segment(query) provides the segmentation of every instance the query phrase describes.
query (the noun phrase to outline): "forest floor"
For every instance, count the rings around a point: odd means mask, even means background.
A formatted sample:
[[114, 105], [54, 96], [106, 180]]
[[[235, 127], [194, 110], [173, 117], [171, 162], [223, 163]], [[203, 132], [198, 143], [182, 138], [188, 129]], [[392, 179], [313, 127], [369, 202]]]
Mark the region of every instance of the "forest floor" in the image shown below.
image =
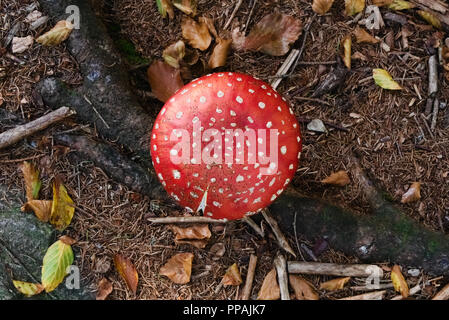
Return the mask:
[[[408, 38], [408, 48], [404, 49], [400, 38], [401, 28], [399, 24], [389, 22], [375, 34], [391, 47], [388, 53], [378, 44], [360, 44], [353, 42], [352, 51], [361, 53], [366, 59], [353, 59], [351, 71], [343, 86], [337, 93], [320, 97], [326, 104], [302, 99], [311, 95], [320, 78], [330, 72], [342, 38], [353, 31], [357, 23], [343, 13], [345, 4], [338, 0], [325, 16], [315, 16], [308, 1], [286, 0], [257, 0], [248, 27], [246, 23], [254, 1], [244, 1], [227, 31], [223, 27], [235, 6], [235, 0], [199, 0], [198, 15], [212, 18], [219, 33], [224, 36], [237, 27], [248, 30], [267, 13], [280, 12], [294, 16], [304, 22], [314, 16], [301, 60], [293, 75], [283, 80], [278, 89], [291, 103], [297, 117], [316, 118], [346, 127], [347, 131], [330, 128], [328, 134], [318, 134], [308, 131], [302, 123], [303, 151], [293, 185], [305, 195], [322, 198], [360, 214], [369, 214], [368, 204], [364, 200], [356, 183], [342, 187], [330, 187], [319, 182], [337, 170], [348, 170], [348, 155], [355, 149], [361, 156], [361, 165], [383, 190], [388, 192], [403, 212], [427, 227], [445, 233], [449, 232], [449, 125], [445, 109], [441, 111], [435, 131], [431, 134], [421, 118], [426, 106], [428, 75], [426, 44], [436, 31], [414, 15], [405, 14], [413, 33]], [[172, 214], [173, 208], [168, 204], [141, 196], [114, 182], [89, 162], [71, 163], [66, 149], [53, 144], [52, 134], [72, 130], [95, 136], [96, 130], [71, 120], [67, 120], [6, 149], [0, 150], [0, 184], [19, 187], [24, 185], [18, 165], [25, 159], [34, 162], [41, 171], [43, 198], [51, 199], [51, 180], [57, 175], [61, 176], [76, 206], [75, 216], [66, 233], [77, 240], [78, 253], [75, 262], [81, 268], [83, 276], [95, 292], [98, 281], [105, 276], [114, 283], [111, 299], [236, 299], [240, 288], [230, 286], [214, 292], [227, 268], [236, 262], [244, 278], [251, 252], [259, 257], [252, 296], [257, 293], [267, 272], [271, 269], [278, 247], [271, 233], [264, 240], [243, 222], [211, 226], [212, 237], [205, 249], [173, 244], [173, 233], [165, 226], [150, 225], [145, 219], [152, 216]], [[69, 55], [63, 44], [55, 47], [46, 47], [36, 44], [24, 53], [17, 55], [23, 65], [0, 53], [0, 107], [14, 114], [17, 119], [5, 125], [0, 121], [0, 132], [38, 117], [49, 111], [32, 90], [40, 79], [50, 75], [60, 77], [71, 86], [79, 85], [81, 80], [76, 61]], [[177, 10], [174, 20], [162, 19], [153, 0], [112, 0], [112, 6], [106, 9], [99, 4], [97, 8], [105, 21], [119, 24], [123, 38], [130, 40], [142, 57], [149, 60], [161, 57], [164, 48], [182, 38], [181, 27], [181, 12]], [[285, 59], [260, 53], [231, 51], [225, 69], [249, 74], [265, 80], [274, 75]], [[193, 252], [194, 258], [191, 283], [177, 286], [159, 274], [160, 267], [176, 252]], [[14, 24], [24, 19], [33, 0], [0, 0], [0, 38], [2, 42]], [[137, 296], [130, 293], [114, 268], [111, 256], [119, 252], [132, 260], [140, 276]], [[152, 96], [150, 87], [142, 78], [136, 66], [130, 65], [134, 72], [136, 92], [149, 113], [156, 116], [163, 104]], [[398, 92], [383, 90], [371, 80], [372, 68], [384, 68], [405, 89]], [[401, 196], [415, 180], [421, 183], [421, 200], [408, 204], [400, 204]], [[330, 248], [317, 257], [322, 262], [354, 263], [358, 261]], [[348, 288], [334, 293], [319, 291], [321, 299], [332, 299], [358, 294], [349, 288], [363, 282], [353, 278]], [[445, 279], [437, 279], [412, 298], [425, 299], [433, 296]], [[15, 36], [39, 35], [53, 23], [49, 22], [36, 31], [30, 31], [24, 23]], [[449, 102], [449, 84], [441, 78], [439, 90], [439, 100]], [[227, 250], [222, 257], [217, 256], [209, 250], [212, 244], [222, 242]], [[317, 287], [330, 276], [304, 276]], [[300, 242], [311, 248], [322, 239], [305, 240], [300, 237]], [[407, 279], [414, 283], [422, 276], [414, 277], [407, 274], [407, 266], [402, 266]], [[206, 70], [192, 69], [192, 78], [200, 77]], [[210, 49], [200, 56], [206, 62]], [[379, 261], [388, 271], [389, 261]], [[297, 248], [293, 239], [290, 243], [297, 253]], [[387, 297], [394, 296], [391, 289]]]

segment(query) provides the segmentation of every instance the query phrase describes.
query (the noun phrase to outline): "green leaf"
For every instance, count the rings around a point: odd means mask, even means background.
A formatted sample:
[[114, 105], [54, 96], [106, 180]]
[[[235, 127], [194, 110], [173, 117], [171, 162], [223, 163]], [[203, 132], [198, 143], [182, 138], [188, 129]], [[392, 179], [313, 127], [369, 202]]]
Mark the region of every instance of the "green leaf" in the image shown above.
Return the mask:
[[373, 69], [373, 80], [374, 78], [376, 84], [381, 87], [385, 89], [392, 90], [402, 90], [402, 88], [397, 82], [393, 80], [390, 74], [386, 70], [382, 69]]
[[44, 257], [43, 261], [41, 282], [46, 292], [50, 292], [54, 290], [62, 282], [65, 277], [67, 273], [67, 268], [73, 263], [74, 257], [72, 249], [70, 245], [60, 240], [51, 245], [48, 249]]
[[13, 280], [13, 283], [16, 289], [21, 293], [28, 297], [30, 297], [38, 294], [42, 292], [44, 288], [41, 284], [37, 284], [28, 282]]

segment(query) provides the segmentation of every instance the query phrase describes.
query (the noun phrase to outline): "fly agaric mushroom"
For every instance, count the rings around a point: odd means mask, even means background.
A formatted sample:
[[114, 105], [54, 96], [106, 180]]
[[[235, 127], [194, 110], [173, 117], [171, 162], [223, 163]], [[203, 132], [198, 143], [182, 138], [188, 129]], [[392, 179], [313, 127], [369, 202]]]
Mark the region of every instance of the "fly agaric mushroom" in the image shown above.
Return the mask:
[[168, 193], [183, 206], [192, 211], [203, 211], [203, 215], [218, 219], [237, 219], [253, 214], [266, 207], [278, 197], [290, 182], [297, 168], [301, 150], [301, 142], [299, 125], [288, 103], [268, 84], [251, 76], [239, 73], [225, 72], [211, 74], [198, 78], [177, 91], [165, 104], [157, 117], [152, 131], [151, 148], [153, 164], [158, 177]]

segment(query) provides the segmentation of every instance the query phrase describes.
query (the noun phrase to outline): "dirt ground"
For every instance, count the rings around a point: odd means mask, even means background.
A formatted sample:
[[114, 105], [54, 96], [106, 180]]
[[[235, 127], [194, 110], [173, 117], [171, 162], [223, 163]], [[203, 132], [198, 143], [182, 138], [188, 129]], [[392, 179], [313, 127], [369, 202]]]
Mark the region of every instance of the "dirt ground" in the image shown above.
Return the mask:
[[[340, 93], [320, 97], [326, 104], [303, 100], [311, 95], [318, 79], [329, 72], [336, 57], [341, 39], [355, 28], [356, 23], [344, 15], [344, 1], [336, 1], [329, 13], [323, 16], [315, 16], [308, 1], [286, 0], [257, 0], [247, 30], [268, 13], [281, 12], [297, 17], [304, 23], [310, 16], [314, 18], [300, 63], [291, 77], [283, 80], [278, 88], [291, 102], [298, 117], [317, 118], [347, 127], [348, 132], [330, 128], [328, 134], [313, 134], [302, 123], [303, 151], [299, 168], [293, 184], [306, 195], [323, 198], [361, 214], [369, 214], [368, 206], [355, 183], [342, 188], [325, 186], [318, 182], [331, 173], [349, 167], [348, 155], [354, 150], [361, 154], [361, 165], [409, 216], [432, 229], [447, 233], [449, 229], [449, 130], [444, 121], [444, 109], [440, 114], [435, 132], [431, 135], [420, 115], [425, 109], [428, 83], [426, 41], [436, 32], [417, 17], [408, 15], [413, 29], [408, 49], [402, 49], [399, 24], [388, 24], [375, 34], [384, 40], [391, 39], [391, 52], [386, 52], [377, 45], [353, 43], [352, 51], [363, 53], [367, 61], [353, 59], [352, 69]], [[95, 129], [67, 120], [0, 152], [0, 183], [11, 186], [24, 186], [18, 166], [24, 158], [31, 160], [40, 167], [43, 184], [42, 198], [51, 199], [51, 179], [60, 174], [77, 206], [74, 219], [66, 232], [78, 241], [76, 262], [81, 268], [83, 276], [95, 291], [97, 282], [105, 276], [115, 284], [110, 299], [235, 299], [239, 293], [239, 288], [225, 287], [216, 294], [215, 290], [228, 266], [237, 262], [244, 279], [250, 254], [255, 253], [259, 258], [253, 292], [256, 296], [266, 273], [273, 267], [273, 259], [278, 249], [272, 235], [262, 239], [244, 223], [237, 221], [224, 226], [211, 226], [212, 238], [204, 250], [185, 245], [174, 245], [172, 232], [166, 227], [151, 225], [145, 219], [151, 216], [173, 214], [171, 205], [143, 197], [112, 181], [99, 169], [87, 162], [70, 163], [67, 150], [53, 144], [52, 133], [69, 130], [96, 135]], [[33, 92], [33, 85], [48, 75], [58, 76], [71, 85], [77, 85], [82, 81], [75, 62], [63, 45], [48, 48], [34, 43], [32, 48], [18, 56], [23, 65], [0, 53], [0, 68], [6, 69], [6, 76], [0, 76], [0, 107], [14, 114], [18, 121], [0, 122], [1, 131], [43, 115], [48, 110]], [[165, 47], [182, 38], [180, 23], [182, 14], [177, 10], [175, 20], [162, 19], [153, 0], [115, 0], [109, 8], [96, 5], [105, 21], [119, 23], [123, 37], [131, 40], [142, 57], [149, 59], [160, 58]], [[244, 29], [254, 1], [244, 1], [227, 31], [222, 30], [236, 3], [230, 0], [199, 0], [198, 15], [212, 18], [219, 33], [225, 37], [236, 27]], [[226, 70], [244, 72], [266, 80], [275, 74], [286, 57], [273, 57], [260, 53], [232, 51], [228, 58]], [[159, 268], [176, 252], [191, 252], [195, 253], [191, 282], [186, 285], [175, 285], [165, 277], [159, 275]], [[26, 8], [34, 0], [0, 0], [0, 38], [2, 42], [13, 25], [28, 14]], [[136, 265], [140, 278], [137, 296], [130, 293], [115, 271], [111, 257], [119, 252], [130, 258]], [[369, 80], [373, 68], [387, 69], [404, 89], [398, 92], [383, 90]], [[163, 105], [149, 94], [150, 88], [144, 86], [136, 90], [150, 113], [156, 115]], [[421, 182], [421, 200], [405, 205], [399, 203], [401, 196], [415, 180]], [[330, 249], [319, 255], [319, 261], [349, 263], [358, 260]], [[413, 299], [425, 299], [432, 296], [445, 281], [437, 278]], [[358, 294], [350, 288], [334, 293], [319, 292], [323, 300]], [[39, 35], [50, 26], [51, 22], [32, 32], [24, 24], [15, 36]], [[218, 241], [226, 246], [224, 257], [217, 257], [208, 250]], [[449, 101], [449, 84], [442, 80], [439, 92], [442, 101]], [[330, 277], [305, 277], [318, 287], [320, 283]], [[205, 70], [193, 70], [192, 77], [199, 76]], [[207, 62], [210, 49], [200, 56]], [[349, 287], [356, 285], [362, 280], [352, 279]], [[413, 285], [419, 278], [407, 275]], [[315, 242], [299, 241], [312, 248]], [[350, 117], [351, 113], [359, 114], [360, 118]], [[388, 261], [378, 261], [388, 268]], [[292, 239], [292, 246], [297, 252], [296, 243]], [[393, 290], [389, 290], [388, 297], [394, 296]], [[402, 266], [405, 274], [408, 266]]]

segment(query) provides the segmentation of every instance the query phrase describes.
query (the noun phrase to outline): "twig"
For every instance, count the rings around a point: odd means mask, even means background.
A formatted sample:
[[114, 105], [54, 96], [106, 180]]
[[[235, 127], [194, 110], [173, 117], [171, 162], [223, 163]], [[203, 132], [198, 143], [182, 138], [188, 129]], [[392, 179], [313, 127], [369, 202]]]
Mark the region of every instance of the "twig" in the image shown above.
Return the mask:
[[190, 217], [164, 217], [148, 218], [147, 221], [158, 224], [184, 223], [226, 223], [229, 221], [225, 219], [216, 219], [200, 216], [192, 216]]
[[281, 231], [276, 220], [272, 217], [267, 209], [262, 209], [262, 213], [265, 219], [272, 229], [276, 237], [278, 243], [280, 247], [289, 253], [296, 257], [296, 255], [290, 246], [287, 239]]
[[[335, 129], [340, 130], [345, 132], [349, 132], [349, 129], [337, 124], [334, 124], [334, 123], [322, 120], [324, 124]], [[314, 119], [309, 118], [297, 117], [298, 121], [302, 123], [307, 123], [312, 121]]]
[[297, 217], [297, 213], [295, 212], [293, 224], [294, 234], [295, 240], [297, 247], [299, 253], [303, 261], [305, 261], [304, 257], [300, 248], [298, 235], [297, 234], [296, 221]]
[[256, 231], [256, 233], [260, 235], [263, 239], [265, 236], [265, 234], [263, 230], [249, 217], [245, 216], [245, 217], [241, 219], [246, 223], [252, 228]]
[[432, 132], [434, 132], [436, 127], [437, 119], [439, 108], [439, 102], [438, 98], [436, 98], [434, 99], [433, 108], [431, 124], [430, 128]]
[[383, 297], [386, 292], [386, 290], [382, 290], [384, 291], [376, 291], [362, 294], [354, 296], [338, 299], [339, 300], [382, 300]]
[[31, 160], [42, 157], [46, 154], [39, 154], [37, 155], [31, 156], [23, 158], [16, 159], [0, 160], [0, 163], [14, 163], [26, 161]]
[[238, 10], [243, 2], [243, 0], [238, 0], [234, 9], [230, 17], [223, 28], [225, 30], [227, 29], [232, 20], [235, 16]]
[[257, 2], [257, 0], [253, 0], [253, 2], [252, 7], [248, 16], [246, 24], [245, 23], [244, 34], [245, 34], [247, 30], [249, 24], [253, 13], [254, 11], [255, 6]]
[[449, 300], [449, 284], [448, 284], [436, 294], [432, 299], [433, 300]]
[[365, 264], [341, 264], [331, 263], [311, 262], [287, 261], [288, 272], [291, 273], [309, 274], [326, 275], [344, 276], [359, 277], [366, 277], [374, 273], [380, 277], [384, 276], [383, 275], [383, 270], [379, 267], [375, 265]]
[[75, 114], [75, 112], [67, 107], [62, 107], [41, 117], [23, 125], [20, 125], [14, 128], [4, 132], [0, 134], [0, 149], [11, 145], [19, 141], [24, 138], [44, 129], [53, 124], [60, 121], [69, 116]]
[[245, 284], [241, 298], [241, 300], [249, 300], [251, 293], [257, 262], [257, 256], [253, 254], [251, 254], [249, 263], [248, 268]]
[[90, 100], [84, 95], [83, 94], [84, 99], [89, 103], [94, 111], [97, 115], [102, 121], [105, 125], [107, 129], [108, 128], [109, 130], [110, 126], [108, 124], [97, 110]]
[[[419, 283], [418, 284], [409, 290], [409, 296], [412, 295], [416, 294], [421, 290], [423, 286]], [[398, 295], [394, 297], [390, 300], [402, 300], [403, 298], [403, 296], [402, 295]]]
[[333, 60], [331, 61], [300, 61], [299, 60], [298, 65], [331, 65], [337, 63], [337, 61]]
[[280, 289], [281, 300], [290, 300], [290, 297], [288, 287], [288, 280], [287, 265], [286, 260], [284, 256], [280, 254], [278, 254], [275, 259], [274, 262], [276, 268], [278, 280], [279, 285]]

